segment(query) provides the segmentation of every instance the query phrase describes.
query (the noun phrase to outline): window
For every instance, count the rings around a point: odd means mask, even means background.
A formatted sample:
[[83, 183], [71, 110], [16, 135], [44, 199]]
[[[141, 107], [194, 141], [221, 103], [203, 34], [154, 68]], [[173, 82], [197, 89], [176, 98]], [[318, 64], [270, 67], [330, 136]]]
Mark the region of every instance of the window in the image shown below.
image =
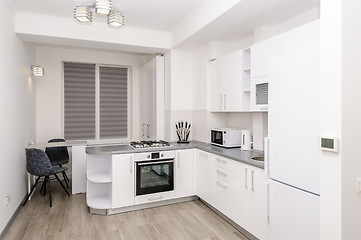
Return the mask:
[[129, 98], [128, 94], [129, 84], [129, 68], [125, 67], [104, 66], [95, 64], [88, 64], [64, 62], [64, 138], [67, 140], [88, 140], [119, 139], [125, 139], [129, 138], [128, 134], [129, 124]]

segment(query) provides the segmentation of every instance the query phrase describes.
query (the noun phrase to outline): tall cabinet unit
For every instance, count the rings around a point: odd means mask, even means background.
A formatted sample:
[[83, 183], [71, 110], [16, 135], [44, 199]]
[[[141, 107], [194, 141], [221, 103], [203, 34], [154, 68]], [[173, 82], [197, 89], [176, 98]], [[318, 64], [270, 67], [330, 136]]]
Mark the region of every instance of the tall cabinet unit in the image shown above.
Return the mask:
[[164, 56], [157, 56], [140, 68], [140, 137], [143, 140], [147, 140], [164, 139], [164, 128], [163, 130], [164, 122]]
[[234, 112], [249, 111], [249, 83], [247, 83], [247, 75], [245, 81], [243, 80], [244, 72], [249, 71], [249, 67], [243, 67], [243, 59], [248, 60], [244, 55], [244, 50], [238, 50], [227, 55], [210, 61], [209, 68], [211, 99], [210, 107], [212, 112]]

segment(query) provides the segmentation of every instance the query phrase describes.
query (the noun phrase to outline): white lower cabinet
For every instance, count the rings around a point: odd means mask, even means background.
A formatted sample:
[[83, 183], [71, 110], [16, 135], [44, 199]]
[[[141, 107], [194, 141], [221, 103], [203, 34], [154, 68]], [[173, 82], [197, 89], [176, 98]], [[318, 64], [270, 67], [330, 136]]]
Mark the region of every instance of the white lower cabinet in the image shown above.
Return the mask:
[[179, 150], [175, 151], [175, 167], [174, 165], [175, 171], [174, 170], [175, 175], [175, 193], [176, 197], [185, 197], [195, 195], [194, 186], [194, 149], [188, 149], [184, 150]]
[[135, 186], [134, 179], [134, 154], [119, 154], [112, 156], [112, 171], [113, 175], [112, 186], [112, 208], [117, 208], [134, 205], [134, 190]]
[[266, 177], [264, 170], [230, 159], [213, 154], [198, 151], [196, 155], [196, 194], [253, 235], [262, 240], [266, 239], [267, 216], [266, 213]]
[[134, 205], [134, 160], [133, 154], [120, 154], [118, 155], [107, 155], [103, 156], [99, 155], [87, 155], [87, 192], [86, 197], [88, 206], [94, 209], [108, 209]]
[[246, 164], [238, 163], [238, 166], [234, 168], [239, 174], [235, 185], [233, 197], [233, 206], [235, 206], [231, 219], [244, 228], [253, 235], [262, 240], [266, 239], [267, 227], [266, 190], [266, 176], [263, 169], [250, 166]]
[[196, 164], [195, 162], [196, 170], [195, 180], [196, 186], [196, 194], [202, 199], [208, 203], [213, 205], [213, 199], [211, 179], [212, 179], [212, 154], [197, 149], [195, 150], [195, 154]]

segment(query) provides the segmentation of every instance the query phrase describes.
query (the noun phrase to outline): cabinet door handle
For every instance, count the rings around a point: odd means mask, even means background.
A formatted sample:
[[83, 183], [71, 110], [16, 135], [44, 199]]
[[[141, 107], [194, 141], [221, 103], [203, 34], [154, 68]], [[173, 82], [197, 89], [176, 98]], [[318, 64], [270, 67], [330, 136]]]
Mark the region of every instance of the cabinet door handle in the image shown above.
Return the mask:
[[216, 181], [217, 185], [227, 190], [228, 189], [227, 186], [217, 181], [217, 183]]
[[269, 154], [269, 139], [270, 138], [266, 137], [264, 139], [264, 165], [265, 169], [264, 169], [267, 176], [269, 176], [269, 161], [270, 163]]
[[163, 196], [159, 196], [157, 197], [151, 197], [148, 199], [149, 201], [160, 200], [164, 198]]
[[266, 183], [267, 199], [266, 204], [267, 220], [268, 222], [270, 218], [270, 189], [269, 184], [267, 181]]
[[129, 161], [130, 167], [130, 173], [134, 172], [133, 171], [133, 160], [131, 156]]
[[144, 138], [145, 134], [145, 124], [143, 124], [142, 129], [142, 135]]
[[150, 124], [147, 124], [147, 138], [150, 138], [149, 134], [149, 130]]
[[223, 177], [227, 177], [229, 176], [225, 173], [219, 170], [216, 170], [216, 172], [220, 175], [225, 176]]
[[227, 108], [227, 96], [228, 95], [224, 94], [224, 110], [228, 109]]
[[179, 169], [180, 167], [180, 153], [177, 153], [177, 165]]
[[224, 95], [220, 94], [220, 110], [223, 110], [223, 96]]
[[251, 173], [251, 178], [252, 188], [251, 188], [254, 193], [254, 170], [252, 170]]
[[223, 159], [216, 158], [217, 160], [217, 162], [227, 165], [227, 161], [225, 160], [221, 160]]
[[245, 168], [245, 188], [248, 189], [248, 168]]

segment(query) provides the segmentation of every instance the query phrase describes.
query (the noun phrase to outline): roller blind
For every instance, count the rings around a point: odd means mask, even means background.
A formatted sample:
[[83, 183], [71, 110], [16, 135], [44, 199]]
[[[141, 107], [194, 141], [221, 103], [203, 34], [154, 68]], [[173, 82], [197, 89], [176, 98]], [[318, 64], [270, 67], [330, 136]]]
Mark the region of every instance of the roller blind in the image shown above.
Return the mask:
[[128, 87], [128, 69], [119, 67], [106, 67], [100, 66], [99, 69], [99, 135], [101, 139], [108, 138], [126, 138], [128, 135], [128, 97], [127, 93]]
[[264, 83], [260, 84], [256, 84], [256, 105], [259, 105], [268, 104], [268, 83]]
[[66, 62], [64, 64], [64, 137], [66, 140], [95, 139], [96, 123], [96, 108], [95, 95], [96, 97], [95, 88], [95, 64], [70, 63]]

